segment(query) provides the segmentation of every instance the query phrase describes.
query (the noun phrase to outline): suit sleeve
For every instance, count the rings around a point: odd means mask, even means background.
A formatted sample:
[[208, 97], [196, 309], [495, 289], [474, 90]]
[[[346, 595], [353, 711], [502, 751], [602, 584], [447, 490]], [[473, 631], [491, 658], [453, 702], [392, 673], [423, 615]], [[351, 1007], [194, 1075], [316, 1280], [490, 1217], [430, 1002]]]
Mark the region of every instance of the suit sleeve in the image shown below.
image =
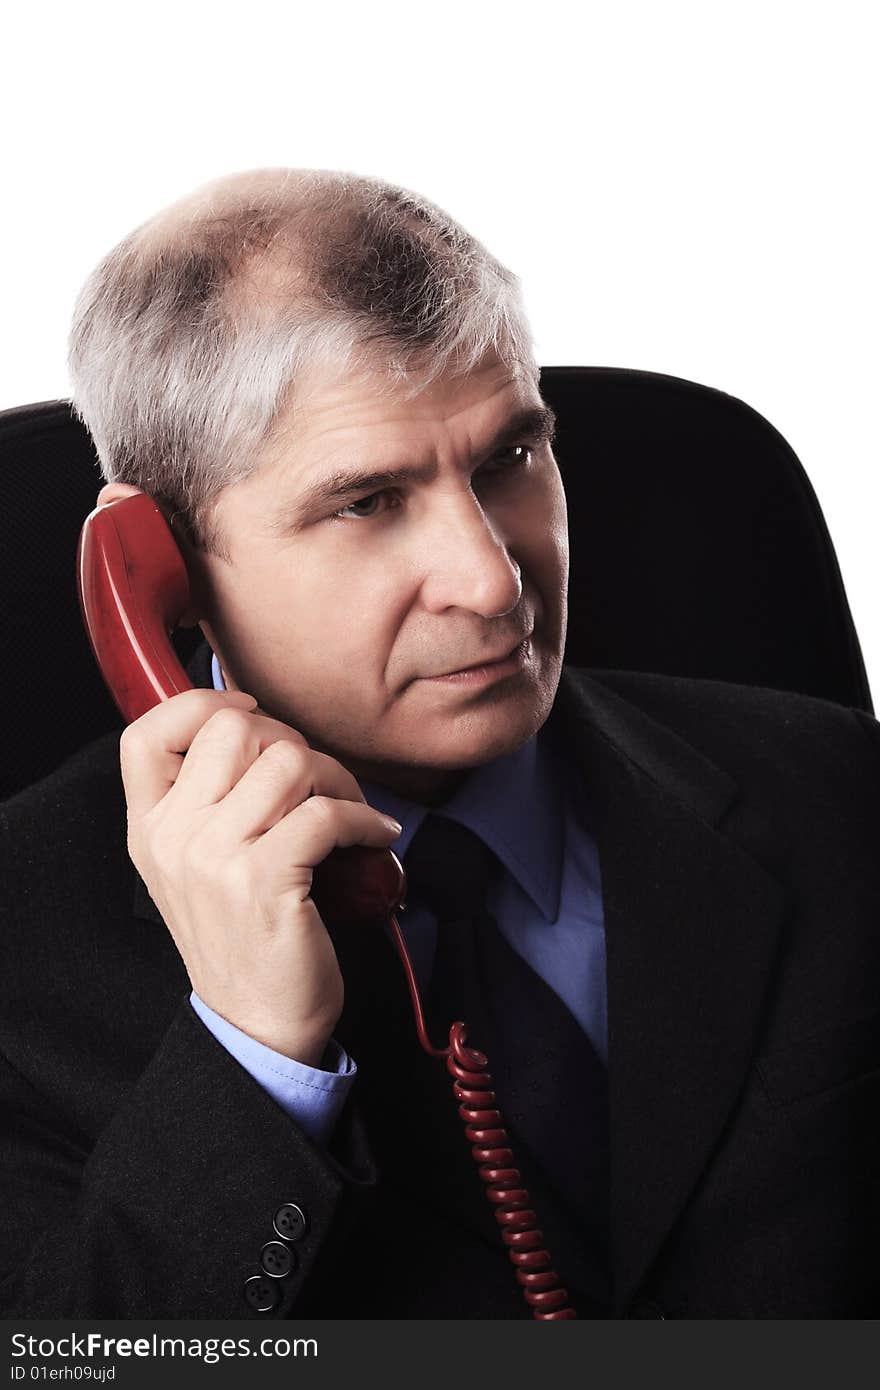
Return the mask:
[[[316, 1288], [316, 1267], [332, 1278], [334, 1252], [371, 1203], [377, 1177], [353, 1096], [348, 1099], [327, 1150], [316, 1145], [208, 1031], [185, 997], [145, 1070], [93, 1144], [50, 1107], [34, 1085], [2, 1059], [0, 1089], [3, 1188], [0, 1306], [5, 1317], [279, 1318], [310, 1303]], [[267, 1259], [274, 1273], [267, 1274], [260, 1255], [268, 1243], [275, 1243]]]
[[336, 1040], [331, 1039], [325, 1050], [321, 1069], [306, 1065], [267, 1047], [245, 1033], [213, 1010], [193, 991], [189, 999], [193, 1009], [211, 1033], [254, 1079], [266, 1090], [309, 1137], [322, 1146], [326, 1146], [357, 1074], [356, 1066]]

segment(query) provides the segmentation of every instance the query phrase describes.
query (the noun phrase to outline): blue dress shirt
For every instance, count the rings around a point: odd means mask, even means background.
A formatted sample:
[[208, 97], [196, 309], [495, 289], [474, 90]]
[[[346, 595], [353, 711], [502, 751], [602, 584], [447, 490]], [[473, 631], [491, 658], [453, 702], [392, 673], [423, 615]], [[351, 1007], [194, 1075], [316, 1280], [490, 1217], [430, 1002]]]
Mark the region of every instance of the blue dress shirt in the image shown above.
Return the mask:
[[[443, 814], [470, 828], [494, 851], [504, 868], [486, 902], [506, 939], [567, 1005], [604, 1062], [607, 1058], [607, 1034], [604, 920], [598, 854], [587, 816], [564, 766], [539, 733], [513, 753], [471, 771], [442, 808]], [[215, 1037], [317, 1143], [326, 1143], [356, 1075], [356, 1065], [334, 1040], [329, 1044], [320, 1068], [309, 1067], [262, 1045], [210, 1009], [193, 990], [190, 1004]], [[392, 847], [404, 863], [408, 846], [430, 808], [403, 797], [384, 786], [361, 780], [360, 786], [369, 804], [396, 819], [404, 828]], [[431, 914], [409, 909], [400, 918], [420, 988], [429, 982], [438, 925]], [[214, 688], [225, 688], [216, 654], [211, 662]]]

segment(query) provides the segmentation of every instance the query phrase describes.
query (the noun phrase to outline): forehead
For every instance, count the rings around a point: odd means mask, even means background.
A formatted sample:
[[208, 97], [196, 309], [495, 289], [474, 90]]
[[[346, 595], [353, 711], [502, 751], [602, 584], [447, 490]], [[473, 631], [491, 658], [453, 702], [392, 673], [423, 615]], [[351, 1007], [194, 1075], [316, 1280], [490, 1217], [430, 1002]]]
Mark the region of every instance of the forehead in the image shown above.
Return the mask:
[[533, 375], [524, 368], [511, 367], [492, 356], [467, 374], [446, 372], [416, 391], [396, 386], [380, 375], [368, 372], [350, 373], [331, 380], [317, 376], [300, 388], [290, 406], [279, 415], [273, 434], [272, 454], [305, 464], [334, 454], [341, 447], [350, 458], [353, 445], [368, 450], [373, 442], [380, 440], [384, 446], [398, 438], [405, 446], [438, 432], [475, 443], [519, 407], [543, 404]]
[[219, 520], [236, 520], [231, 529], [285, 541], [355, 496], [399, 485], [431, 481], [444, 458], [474, 466], [505, 444], [548, 442], [553, 436], [554, 415], [539, 393], [535, 372], [499, 363], [496, 358], [466, 375], [446, 373], [416, 392], [388, 386], [387, 380], [364, 373], [331, 380], [316, 378], [280, 416], [258, 468], [242, 481], [225, 488], [215, 503]]

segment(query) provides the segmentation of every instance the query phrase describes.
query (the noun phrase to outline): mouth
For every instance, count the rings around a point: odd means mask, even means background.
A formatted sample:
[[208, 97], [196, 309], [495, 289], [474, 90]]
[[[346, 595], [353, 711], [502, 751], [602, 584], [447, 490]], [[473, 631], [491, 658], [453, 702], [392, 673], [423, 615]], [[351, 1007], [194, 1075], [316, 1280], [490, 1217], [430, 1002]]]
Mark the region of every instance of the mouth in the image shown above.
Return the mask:
[[483, 684], [514, 674], [524, 667], [531, 653], [531, 633], [495, 658], [485, 659], [471, 665], [462, 667], [447, 673], [421, 678], [425, 680], [442, 683]]

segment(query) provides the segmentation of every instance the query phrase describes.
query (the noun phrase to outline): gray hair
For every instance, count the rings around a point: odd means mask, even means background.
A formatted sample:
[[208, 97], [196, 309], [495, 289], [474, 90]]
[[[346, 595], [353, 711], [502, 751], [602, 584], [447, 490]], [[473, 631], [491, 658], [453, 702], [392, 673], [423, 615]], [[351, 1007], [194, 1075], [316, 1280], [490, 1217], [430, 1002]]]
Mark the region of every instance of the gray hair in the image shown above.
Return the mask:
[[217, 493], [255, 472], [281, 410], [289, 404], [297, 382], [318, 368], [335, 374], [366, 368], [376, 373], [377, 386], [413, 395], [445, 370], [468, 373], [488, 352], [539, 377], [517, 278], [443, 210], [415, 193], [374, 178], [336, 171], [267, 169], [232, 176], [208, 185], [132, 232], [99, 263], [77, 298], [68, 357], [75, 410], [92, 435], [106, 482], [127, 482], [165, 501], [181, 518], [193, 545], [229, 558], [211, 510]]

